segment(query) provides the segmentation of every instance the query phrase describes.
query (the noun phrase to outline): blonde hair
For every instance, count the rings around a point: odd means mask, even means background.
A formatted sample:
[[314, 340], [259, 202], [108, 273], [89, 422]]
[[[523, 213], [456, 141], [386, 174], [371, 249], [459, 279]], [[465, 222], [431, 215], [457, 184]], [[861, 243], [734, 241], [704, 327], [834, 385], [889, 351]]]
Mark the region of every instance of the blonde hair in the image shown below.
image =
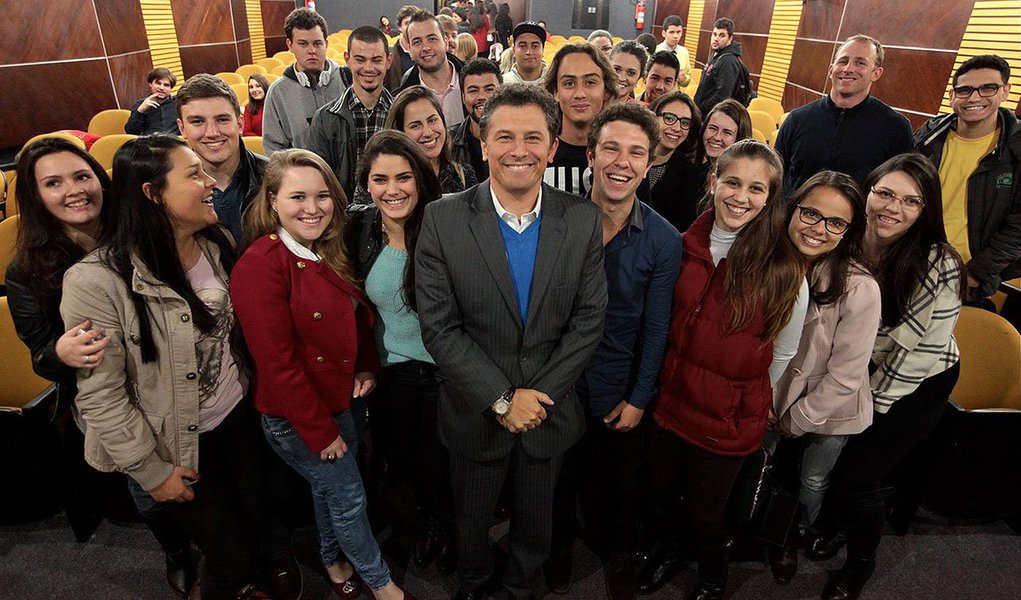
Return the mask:
[[348, 203], [345, 192], [331, 169], [319, 156], [309, 151], [300, 149], [291, 149], [276, 152], [272, 155], [266, 168], [260, 191], [244, 214], [244, 238], [246, 247], [266, 234], [275, 233], [281, 225], [278, 214], [272, 207], [272, 198], [279, 192], [284, 176], [289, 169], [300, 167], [314, 168], [322, 175], [334, 204], [334, 209], [329, 223], [321, 236], [313, 242], [311, 250], [320, 256], [322, 261], [347, 282], [357, 282], [357, 277], [345, 247], [343, 233], [346, 219], [345, 210]]
[[457, 47], [456, 56], [463, 62], [478, 56], [478, 46], [474, 37], [468, 33], [459, 33], [456, 39]]

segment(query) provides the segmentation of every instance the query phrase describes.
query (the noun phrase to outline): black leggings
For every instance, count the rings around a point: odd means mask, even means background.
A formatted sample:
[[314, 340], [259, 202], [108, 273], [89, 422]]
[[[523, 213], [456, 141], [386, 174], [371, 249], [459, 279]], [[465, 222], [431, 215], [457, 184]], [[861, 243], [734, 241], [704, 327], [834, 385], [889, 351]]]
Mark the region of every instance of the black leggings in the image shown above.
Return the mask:
[[662, 532], [665, 537], [677, 538], [682, 526], [678, 516], [683, 512], [690, 530], [700, 545], [717, 545], [727, 538], [730, 532], [726, 517], [728, 500], [745, 457], [720, 456], [695, 446], [653, 423], [649, 451], [652, 474], [652, 497], [653, 513], [663, 528]]

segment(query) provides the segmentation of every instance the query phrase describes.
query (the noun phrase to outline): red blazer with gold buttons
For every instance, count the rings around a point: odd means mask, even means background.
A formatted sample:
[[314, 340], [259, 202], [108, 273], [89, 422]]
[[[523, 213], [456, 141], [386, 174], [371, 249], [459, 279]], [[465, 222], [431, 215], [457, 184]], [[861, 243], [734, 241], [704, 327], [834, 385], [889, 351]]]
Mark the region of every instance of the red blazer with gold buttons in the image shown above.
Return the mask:
[[379, 366], [372, 328], [374, 317], [369, 304], [357, 287], [345, 281], [325, 264], [299, 258], [288, 250], [276, 234], [269, 234], [255, 241], [246, 251], [232, 271], [230, 288], [233, 305], [254, 361], [254, 405], [261, 413], [287, 419], [310, 450], [318, 454], [337, 438], [339, 430], [331, 415], [349, 409], [352, 396], [354, 374], [365, 371], [377, 372]]

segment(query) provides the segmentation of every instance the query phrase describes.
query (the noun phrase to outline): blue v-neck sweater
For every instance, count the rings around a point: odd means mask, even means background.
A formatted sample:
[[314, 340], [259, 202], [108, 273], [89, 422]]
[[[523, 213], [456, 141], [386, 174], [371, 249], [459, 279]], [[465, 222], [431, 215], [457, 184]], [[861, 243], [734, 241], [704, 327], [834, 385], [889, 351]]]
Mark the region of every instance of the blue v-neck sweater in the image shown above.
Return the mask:
[[498, 217], [500, 228], [517, 297], [520, 317], [523, 327], [527, 321], [528, 306], [539, 237], [539, 233], [542, 217], [540, 212], [539, 218], [520, 234], [504, 221]]

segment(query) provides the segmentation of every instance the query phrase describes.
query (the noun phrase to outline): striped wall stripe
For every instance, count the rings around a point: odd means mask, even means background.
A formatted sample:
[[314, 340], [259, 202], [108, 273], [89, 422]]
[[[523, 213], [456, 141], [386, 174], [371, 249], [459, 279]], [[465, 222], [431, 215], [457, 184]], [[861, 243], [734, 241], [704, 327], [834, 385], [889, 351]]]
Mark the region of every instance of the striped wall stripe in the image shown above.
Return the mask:
[[700, 30], [704, 12], [705, 4], [705, 0], [691, 0], [689, 8], [687, 27], [685, 33], [684, 45], [688, 50], [692, 68], [696, 68], [696, 59], [698, 52]]
[[251, 46], [252, 62], [266, 58], [266, 51], [260, 0], [245, 0], [249, 33]]
[[782, 102], [793, 50], [801, 18], [803, 4], [802, 0], [776, 0], [773, 11], [757, 92], [760, 97], [770, 98]]
[[955, 62], [950, 74], [939, 112], [944, 115], [953, 112], [948, 98], [953, 82], [953, 72], [967, 60], [977, 55], [993, 53], [1003, 57], [1011, 66], [1011, 92], [1006, 100], [1000, 105], [1011, 110], [1015, 110], [1021, 97], [1021, 4], [1016, 0], [979, 0], [975, 3], [959, 48]]
[[165, 67], [175, 74], [179, 87], [185, 80], [183, 70], [170, 0], [140, 0], [144, 24], [154, 67]]

